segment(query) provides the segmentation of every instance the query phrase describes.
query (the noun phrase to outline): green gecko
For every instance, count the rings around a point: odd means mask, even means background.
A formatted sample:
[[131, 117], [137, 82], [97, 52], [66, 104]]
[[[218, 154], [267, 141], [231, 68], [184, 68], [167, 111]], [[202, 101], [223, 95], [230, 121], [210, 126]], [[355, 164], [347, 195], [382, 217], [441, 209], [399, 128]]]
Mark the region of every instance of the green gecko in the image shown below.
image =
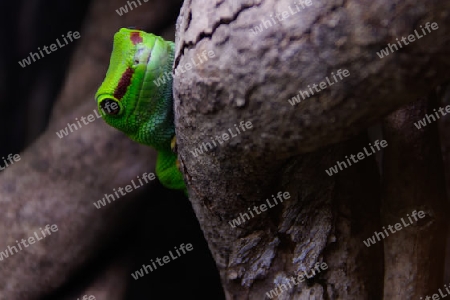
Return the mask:
[[106, 123], [123, 132], [134, 141], [153, 147], [158, 153], [156, 165], [156, 174], [162, 184], [169, 189], [182, 190], [187, 195], [186, 187], [178, 167], [177, 154], [173, 152], [175, 137], [175, 132], [173, 108], [172, 83], [173, 79], [171, 77], [163, 84], [157, 86], [152, 82], [171, 70], [174, 58], [174, 42], [166, 41], [160, 37], [140, 30], [121, 28], [114, 36], [113, 48], [108, 69], [104, 80], [96, 93], [95, 98], [100, 112]]

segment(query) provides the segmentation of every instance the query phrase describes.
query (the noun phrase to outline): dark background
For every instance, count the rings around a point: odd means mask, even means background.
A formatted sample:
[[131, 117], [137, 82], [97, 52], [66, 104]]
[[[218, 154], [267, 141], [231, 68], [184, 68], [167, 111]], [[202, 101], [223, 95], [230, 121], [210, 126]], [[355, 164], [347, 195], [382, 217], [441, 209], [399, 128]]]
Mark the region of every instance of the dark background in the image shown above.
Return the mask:
[[[77, 46], [77, 39], [23, 68], [17, 63], [28, 56], [30, 52], [38, 52], [37, 48], [54, 43], [62, 34], [66, 35], [68, 31], [79, 31], [82, 39], [86, 19], [91, 1], [37, 1], [0, 1], [0, 10], [3, 16], [0, 20], [0, 40], [2, 44], [0, 48], [0, 127], [0, 157], [20, 153], [41, 135], [48, 125], [53, 108], [68, 72], [72, 54]], [[160, 187], [158, 200], [146, 203], [145, 210], [141, 210], [139, 215], [123, 216], [133, 220], [121, 233], [116, 234], [114, 240], [106, 239], [102, 251], [94, 255], [95, 259], [76, 274], [71, 275], [67, 283], [45, 299], [76, 299], [105, 268], [114, 260], [125, 261], [133, 272], [157, 257], [162, 257], [175, 247], [183, 243], [193, 243], [194, 250], [186, 254], [136, 281], [129, 276], [122, 279], [127, 282], [126, 299], [161, 299], [161, 294], [166, 299], [224, 299], [217, 271], [190, 204], [187, 199], [175, 192], [165, 191]], [[170, 18], [165, 19], [153, 28], [155, 34], [160, 34], [174, 25], [181, 6], [181, 1], [172, 1], [179, 4], [173, 6]], [[150, 8], [150, 4], [142, 2], [140, 13]], [[112, 18], [121, 18], [114, 12], [104, 12]], [[143, 194], [140, 200], [145, 202], [149, 195]], [[134, 12], [129, 12], [127, 17], [131, 19]], [[157, 210], [158, 214], [148, 213]], [[59, 263], [56, 256], [54, 262]], [[134, 26], [132, 21], [128, 26]]]

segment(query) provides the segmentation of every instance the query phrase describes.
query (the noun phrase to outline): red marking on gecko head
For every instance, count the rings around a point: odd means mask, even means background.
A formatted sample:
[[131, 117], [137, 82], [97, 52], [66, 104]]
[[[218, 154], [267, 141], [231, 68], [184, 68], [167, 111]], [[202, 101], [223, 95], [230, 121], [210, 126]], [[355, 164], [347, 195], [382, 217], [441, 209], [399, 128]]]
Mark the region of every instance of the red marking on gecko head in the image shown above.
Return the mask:
[[140, 32], [131, 32], [130, 39], [135, 46], [138, 43], [142, 43], [143, 40]]
[[134, 70], [130, 68], [127, 68], [125, 72], [122, 75], [116, 88], [114, 92], [114, 97], [120, 101], [121, 99], [125, 94], [129, 85], [131, 84], [131, 79], [134, 72]]

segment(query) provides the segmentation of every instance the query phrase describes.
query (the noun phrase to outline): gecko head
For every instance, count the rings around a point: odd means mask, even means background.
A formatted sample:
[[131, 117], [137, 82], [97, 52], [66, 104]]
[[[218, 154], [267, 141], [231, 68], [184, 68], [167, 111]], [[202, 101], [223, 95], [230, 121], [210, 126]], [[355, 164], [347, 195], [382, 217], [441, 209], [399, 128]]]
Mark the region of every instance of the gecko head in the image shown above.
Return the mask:
[[96, 102], [103, 119], [110, 125], [123, 132], [133, 140], [157, 148], [158, 140], [154, 141], [162, 127], [163, 123], [173, 122], [172, 113], [167, 114], [168, 108], [163, 105], [169, 95], [171, 100], [171, 81], [165, 85], [156, 84], [159, 77], [164, 76], [167, 70], [171, 70], [173, 58], [173, 46], [158, 36], [135, 29], [121, 28], [114, 36], [113, 49], [105, 79], [95, 95]]

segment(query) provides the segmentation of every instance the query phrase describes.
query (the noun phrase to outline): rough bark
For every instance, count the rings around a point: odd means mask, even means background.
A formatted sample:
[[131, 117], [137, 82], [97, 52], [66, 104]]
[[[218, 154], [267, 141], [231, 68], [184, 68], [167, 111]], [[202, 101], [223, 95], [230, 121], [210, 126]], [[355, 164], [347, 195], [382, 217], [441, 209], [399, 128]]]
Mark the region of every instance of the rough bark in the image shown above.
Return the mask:
[[[342, 203], [330, 192], [330, 180], [323, 171], [343, 156], [300, 155], [343, 140], [361, 131], [395, 109], [429, 92], [432, 88], [450, 77], [448, 52], [450, 48], [448, 31], [450, 3], [435, 0], [422, 3], [410, 0], [388, 1], [312, 1], [313, 5], [256, 35], [249, 30], [278, 10], [286, 9], [290, 1], [224, 1], [216, 2], [186, 1], [177, 24], [177, 51], [174, 69], [182, 69], [205, 51], [213, 51], [215, 55], [174, 80], [174, 89], [176, 124], [179, 155], [193, 206], [217, 264], [228, 299], [261, 299], [269, 286], [276, 281], [277, 271], [282, 269], [289, 273], [310, 268], [327, 249], [331, 229], [345, 227], [345, 220], [336, 217], [337, 210], [331, 210], [331, 203]], [[374, 288], [380, 288], [379, 282], [371, 281], [365, 271], [356, 282], [365, 288], [352, 290], [354, 285], [346, 285], [357, 272], [353, 267], [359, 252], [357, 247], [347, 255], [353, 255], [353, 261], [344, 259], [344, 249], [334, 249], [335, 260], [343, 263], [334, 270], [342, 272], [345, 287], [316, 292], [336, 300], [347, 287], [348, 299], [377, 299]], [[227, 223], [256, 203], [261, 203], [275, 193], [288, 190], [293, 197], [290, 202], [254, 218], [236, 230]], [[428, 21], [439, 23], [439, 29], [383, 59], [375, 54], [397, 38], [409, 35]], [[287, 100], [310, 85], [323, 81], [338, 69], [349, 69], [350, 76], [292, 107]], [[242, 121], [251, 121], [254, 126], [197, 157], [191, 153], [205, 142], [234, 129]], [[314, 167], [302, 168], [293, 163], [295, 159], [312, 161]], [[367, 237], [377, 229], [364, 223], [362, 236]], [[310, 299], [298, 290], [293, 299]], [[350, 196], [347, 205], [342, 204], [348, 211], [355, 203]], [[336, 188], [345, 189], [347, 183], [343, 180]], [[373, 252], [364, 263], [381, 254]], [[294, 213], [303, 217], [282, 219]], [[354, 238], [343, 234], [341, 240]], [[304, 241], [311, 241], [310, 249]], [[292, 178], [302, 178], [292, 183]], [[351, 183], [354, 178], [348, 174]], [[332, 284], [326, 281], [324, 287]]]

